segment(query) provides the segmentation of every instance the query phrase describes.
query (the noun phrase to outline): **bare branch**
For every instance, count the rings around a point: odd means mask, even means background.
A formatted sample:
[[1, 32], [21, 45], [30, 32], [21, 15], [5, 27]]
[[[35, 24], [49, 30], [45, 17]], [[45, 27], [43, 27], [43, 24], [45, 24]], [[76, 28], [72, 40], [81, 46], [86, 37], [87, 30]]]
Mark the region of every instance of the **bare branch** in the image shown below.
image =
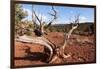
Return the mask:
[[[41, 29], [42, 22], [41, 19], [40, 20], [36, 13], [34, 9], [32, 9], [32, 11], [37, 20], [40, 24], [40, 31]], [[32, 8], [33, 8], [33, 7], [32, 6]]]
[[79, 21], [79, 16], [78, 14], [75, 18], [74, 22], [74, 26], [72, 23], [72, 27], [71, 30], [67, 33], [64, 34], [64, 43], [61, 47], [58, 52], [61, 57], [66, 58], [70, 57], [72, 55], [70, 54], [65, 55], [64, 50], [66, 46], [71, 35], [74, 30], [77, 29], [77, 28], [79, 24], [78, 25]]
[[39, 23], [41, 23], [41, 21], [38, 16], [37, 16], [35, 11], [33, 9], [33, 12], [35, 16]]
[[79, 14], [75, 16], [75, 23], [79, 23], [79, 18], [80, 14]]
[[68, 32], [67, 37], [69, 39], [72, 33], [78, 26], [78, 24], [74, 25], [76, 26], [72, 26], [72, 29]]
[[53, 13], [49, 13], [53, 18], [48, 24], [46, 28], [48, 28], [57, 18], [57, 12], [53, 6], [52, 5], [52, 9], [50, 9], [54, 12]]
[[35, 29], [36, 27], [36, 19], [33, 12], [34, 11], [33, 8], [33, 4], [32, 7], [32, 21], [34, 25], [33, 25]]
[[71, 22], [72, 26], [71, 30], [68, 32], [67, 37], [69, 39], [72, 33], [76, 28], [77, 30], [77, 28], [79, 25], [79, 16], [81, 15], [77, 14], [79, 15], [76, 15], [74, 20], [75, 21]]

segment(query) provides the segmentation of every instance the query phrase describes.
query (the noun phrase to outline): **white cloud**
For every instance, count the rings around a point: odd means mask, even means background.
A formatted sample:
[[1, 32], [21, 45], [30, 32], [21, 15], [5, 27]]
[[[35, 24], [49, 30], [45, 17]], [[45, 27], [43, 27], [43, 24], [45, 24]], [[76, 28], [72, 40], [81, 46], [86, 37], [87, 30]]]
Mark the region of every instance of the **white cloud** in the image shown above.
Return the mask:
[[[30, 18], [32, 15], [32, 11], [28, 9], [24, 8], [22, 9], [27, 12], [28, 16], [28, 17], [25, 18], [21, 21], [27, 20], [25, 19], [31, 20], [31, 18]], [[36, 11], [35, 11], [37, 16], [38, 16], [40, 20], [42, 16], [42, 20], [44, 21], [47, 21], [47, 16], [41, 13], [39, 13]]]
[[81, 21], [82, 20], [86, 20], [87, 18], [84, 16], [80, 16]]
[[23, 9], [26, 13], [27, 11], [28, 16], [25, 18], [21, 20], [23, 21], [28, 20], [32, 20], [30, 19], [29, 19], [31, 15], [32, 17], [32, 11], [28, 9], [24, 8]]
[[24, 8], [22, 9], [28, 13], [28, 15], [32, 15], [32, 11], [28, 9]]
[[87, 17], [83, 16], [80, 16], [79, 18], [80, 22], [87, 22]]

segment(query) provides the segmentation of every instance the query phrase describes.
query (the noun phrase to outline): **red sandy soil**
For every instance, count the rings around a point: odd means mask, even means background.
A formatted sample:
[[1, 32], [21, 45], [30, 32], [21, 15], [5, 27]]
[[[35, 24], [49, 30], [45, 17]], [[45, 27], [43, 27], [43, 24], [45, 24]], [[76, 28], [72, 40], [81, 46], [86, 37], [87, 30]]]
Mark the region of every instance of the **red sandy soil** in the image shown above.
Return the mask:
[[[55, 64], [68, 63], [66, 64], [71, 63], [84, 63], [91, 62], [95, 62], [95, 45], [94, 41], [95, 39], [93, 35], [91, 36], [76, 35], [72, 35], [66, 46], [65, 50], [65, 54], [69, 54], [70, 53], [71, 55], [72, 56], [66, 59], [57, 58], [57, 60], [51, 64]], [[46, 60], [48, 57], [44, 52], [44, 46], [37, 44], [31, 44], [19, 42], [15, 42], [15, 49], [14, 62], [15, 66], [23, 66], [38, 65], [44, 65], [49, 63], [47, 63], [42, 60]], [[64, 39], [63, 34], [58, 32], [53, 32], [51, 33], [50, 33], [47, 35], [46, 36], [48, 39], [58, 46], [59, 46], [63, 45]], [[30, 48], [28, 52], [30, 52], [30, 54], [27, 53], [27, 49]]]

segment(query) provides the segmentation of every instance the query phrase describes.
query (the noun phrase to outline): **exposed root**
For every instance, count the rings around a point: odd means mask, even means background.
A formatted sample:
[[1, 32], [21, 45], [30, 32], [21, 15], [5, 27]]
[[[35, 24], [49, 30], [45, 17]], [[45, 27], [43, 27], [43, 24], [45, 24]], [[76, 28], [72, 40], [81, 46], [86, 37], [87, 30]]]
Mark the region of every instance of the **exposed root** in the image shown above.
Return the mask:
[[53, 56], [52, 60], [48, 63], [53, 63], [57, 58], [58, 56], [56, 54], [55, 56]]
[[66, 59], [72, 56], [71, 55], [70, 53], [66, 55], [63, 53], [62, 57]]

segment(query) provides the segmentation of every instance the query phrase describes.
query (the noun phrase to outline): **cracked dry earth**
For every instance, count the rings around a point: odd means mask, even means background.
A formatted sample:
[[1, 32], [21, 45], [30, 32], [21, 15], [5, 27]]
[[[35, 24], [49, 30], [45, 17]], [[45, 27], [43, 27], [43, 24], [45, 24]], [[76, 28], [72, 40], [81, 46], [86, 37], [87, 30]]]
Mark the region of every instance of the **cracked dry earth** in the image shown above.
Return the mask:
[[[68, 41], [68, 45], [67, 43], [65, 50], [65, 54], [71, 54], [71, 56], [66, 59], [62, 59], [58, 57], [52, 64], [61, 64], [65, 63], [63, 64], [67, 63], [65, 64], [76, 63], [81, 63], [94, 62], [96, 61], [95, 56], [96, 58], [95, 50], [96, 52], [95, 41], [94, 35], [88, 36], [78, 35], [74, 35], [74, 33]], [[33, 44], [18, 42], [15, 41], [15, 45], [14, 49], [15, 47], [14, 54], [14, 62], [15, 66], [29, 66], [33, 65], [31, 66], [38, 65], [47, 65], [49, 64], [44, 61], [48, 58], [48, 55], [44, 53], [44, 46], [37, 44]], [[56, 32], [53, 32], [49, 33], [49, 34], [44, 37], [46, 37], [56, 45], [59, 46], [63, 45], [64, 40], [63, 33]]]

